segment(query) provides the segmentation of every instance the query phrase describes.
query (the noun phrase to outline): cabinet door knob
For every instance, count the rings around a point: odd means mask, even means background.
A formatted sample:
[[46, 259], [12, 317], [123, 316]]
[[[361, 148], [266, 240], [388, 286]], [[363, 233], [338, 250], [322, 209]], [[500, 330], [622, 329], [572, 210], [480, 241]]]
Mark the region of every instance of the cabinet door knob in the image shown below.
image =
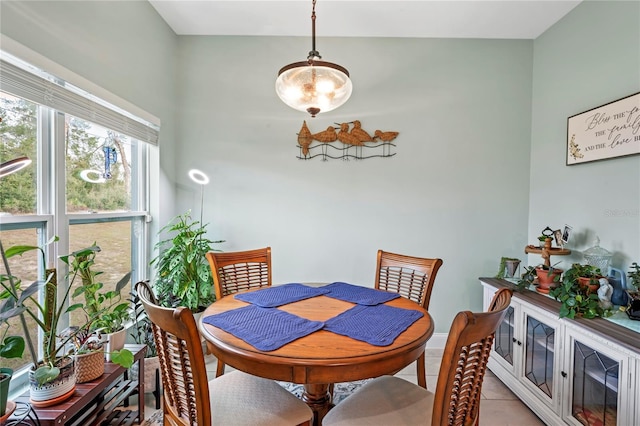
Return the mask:
[[567, 377], [567, 373], [563, 371], [562, 370], [561, 375], [564, 379], [565, 378]]
[[516, 343], [517, 341], [517, 339], [516, 338], [512, 338], [513, 342]]
[[521, 341], [517, 341], [518, 346], [521, 346], [522, 344], [522, 342]]

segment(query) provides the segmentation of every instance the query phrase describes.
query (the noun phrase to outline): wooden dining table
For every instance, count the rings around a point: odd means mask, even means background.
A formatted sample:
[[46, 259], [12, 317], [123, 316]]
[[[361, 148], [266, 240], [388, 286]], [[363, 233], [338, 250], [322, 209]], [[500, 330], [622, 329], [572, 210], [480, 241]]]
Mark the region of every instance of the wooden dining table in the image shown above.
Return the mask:
[[[208, 316], [244, 307], [249, 305], [229, 295], [215, 302], [206, 309], [198, 321], [198, 327], [210, 350], [220, 361], [236, 369], [260, 377], [304, 385], [303, 399], [315, 413], [314, 424], [320, 424], [322, 419], [331, 407], [331, 396], [329, 391], [331, 384], [377, 377], [383, 375], [394, 374], [413, 362], [423, 353], [427, 342], [434, 332], [434, 325], [429, 313], [413, 301], [401, 297], [384, 303], [389, 306], [422, 312], [424, 315], [407, 328], [389, 346], [377, 346], [326, 330], [319, 330], [286, 344], [278, 349], [270, 351], [261, 351], [237, 337], [203, 321]], [[326, 321], [355, 306], [356, 304], [322, 295], [284, 305], [275, 308], [314, 321]]]

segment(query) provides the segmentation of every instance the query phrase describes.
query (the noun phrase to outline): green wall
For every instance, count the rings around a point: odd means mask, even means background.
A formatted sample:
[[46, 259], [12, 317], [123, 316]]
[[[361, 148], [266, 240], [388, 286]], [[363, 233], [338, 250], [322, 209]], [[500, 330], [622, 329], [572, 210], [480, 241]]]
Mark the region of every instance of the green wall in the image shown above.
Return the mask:
[[[531, 184], [529, 214], [529, 235], [531, 242], [547, 224], [555, 229], [569, 223], [574, 229], [570, 240], [571, 256], [564, 258], [552, 258], [552, 262], [562, 261], [564, 266], [583, 261], [582, 252], [593, 245], [596, 235], [600, 237], [602, 247], [614, 253], [613, 266], [626, 271], [631, 263], [640, 261], [640, 155], [566, 166], [567, 118], [574, 115], [640, 91], [640, 2], [585, 1], [558, 23], [534, 41], [532, 118]], [[531, 255], [530, 263], [540, 262], [540, 257]]]
[[[497, 273], [500, 256], [523, 256], [527, 230], [533, 42], [529, 40], [319, 38], [317, 47], [324, 58], [349, 68], [355, 88], [351, 99], [337, 110], [311, 118], [284, 105], [275, 94], [274, 86], [278, 68], [307, 56], [309, 38], [257, 37], [193, 37], [179, 37], [178, 132], [186, 148], [177, 153], [178, 204], [198, 209], [201, 191], [187, 180], [186, 171], [194, 167], [207, 172], [213, 181], [205, 190], [204, 216], [212, 222], [212, 236], [228, 241], [220, 247], [226, 251], [272, 246], [274, 283], [301, 281], [325, 282], [344, 281], [373, 286], [377, 249], [445, 259], [434, 288], [431, 310], [438, 332], [447, 332], [454, 314], [461, 309], [481, 309], [481, 290], [476, 278]], [[305, 119], [312, 133], [358, 119], [365, 130], [399, 131], [395, 157], [349, 161], [298, 160], [297, 135]]]

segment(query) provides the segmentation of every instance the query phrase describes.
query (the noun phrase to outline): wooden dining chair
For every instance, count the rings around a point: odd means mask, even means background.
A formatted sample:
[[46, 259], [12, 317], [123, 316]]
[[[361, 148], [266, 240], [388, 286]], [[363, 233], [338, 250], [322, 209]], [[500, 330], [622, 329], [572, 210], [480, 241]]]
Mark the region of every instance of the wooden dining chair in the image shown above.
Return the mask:
[[[253, 250], [232, 252], [209, 252], [205, 255], [209, 262], [211, 271], [213, 277], [216, 301], [227, 295], [250, 289], [271, 286], [272, 282], [271, 265], [271, 248], [267, 247]], [[225, 364], [218, 359], [216, 370], [216, 378], [224, 374]], [[209, 344], [207, 342], [207, 353], [212, 352]]]
[[252, 250], [233, 252], [208, 252], [206, 256], [210, 264], [213, 277], [216, 296], [216, 299], [241, 291], [257, 288], [271, 286], [272, 282], [271, 265], [271, 251], [270, 247]]
[[240, 371], [234, 371], [212, 380], [208, 382], [203, 351], [196, 323], [191, 311], [185, 307], [169, 308], [158, 306], [152, 291], [146, 283], [140, 281], [136, 286], [136, 290], [151, 322], [159, 356], [161, 375], [164, 389], [163, 408], [165, 425], [252, 425], [311, 425], [313, 418], [313, 412], [305, 403], [273, 381], [250, 375]]
[[332, 409], [324, 418], [323, 425], [329, 426], [386, 425], [406, 425], [429, 424], [433, 426], [465, 426], [478, 425], [482, 383], [493, 342], [495, 331], [503, 320], [511, 300], [512, 289], [501, 289], [495, 295], [488, 311], [483, 313], [459, 312], [453, 321], [445, 347], [435, 393], [402, 379], [392, 376], [382, 376], [366, 384], [359, 390]]
[[[402, 296], [419, 304], [426, 310], [428, 310], [432, 291], [437, 273], [443, 262], [440, 258], [424, 258], [392, 253], [378, 250], [375, 283], [375, 289], [398, 293]], [[426, 389], [426, 378], [425, 353], [423, 352], [416, 361], [418, 384]]]

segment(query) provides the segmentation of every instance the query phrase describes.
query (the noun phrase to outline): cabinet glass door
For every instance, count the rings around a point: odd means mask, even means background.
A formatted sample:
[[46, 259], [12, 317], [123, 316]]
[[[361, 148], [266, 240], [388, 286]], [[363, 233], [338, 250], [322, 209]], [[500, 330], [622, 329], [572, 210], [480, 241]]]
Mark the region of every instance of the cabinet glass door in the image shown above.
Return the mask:
[[572, 416], [585, 425], [615, 426], [617, 422], [618, 382], [619, 363], [605, 356], [601, 353], [575, 340], [574, 345], [574, 373], [573, 377]]
[[508, 364], [513, 365], [513, 345], [515, 341], [514, 336], [514, 309], [510, 306], [508, 308], [504, 319], [495, 333], [494, 345], [494, 349], [496, 353], [505, 360]]
[[549, 397], [553, 399], [553, 382], [555, 329], [531, 316], [526, 316], [526, 323], [527, 329], [526, 338], [524, 372], [524, 376], [532, 383]]

